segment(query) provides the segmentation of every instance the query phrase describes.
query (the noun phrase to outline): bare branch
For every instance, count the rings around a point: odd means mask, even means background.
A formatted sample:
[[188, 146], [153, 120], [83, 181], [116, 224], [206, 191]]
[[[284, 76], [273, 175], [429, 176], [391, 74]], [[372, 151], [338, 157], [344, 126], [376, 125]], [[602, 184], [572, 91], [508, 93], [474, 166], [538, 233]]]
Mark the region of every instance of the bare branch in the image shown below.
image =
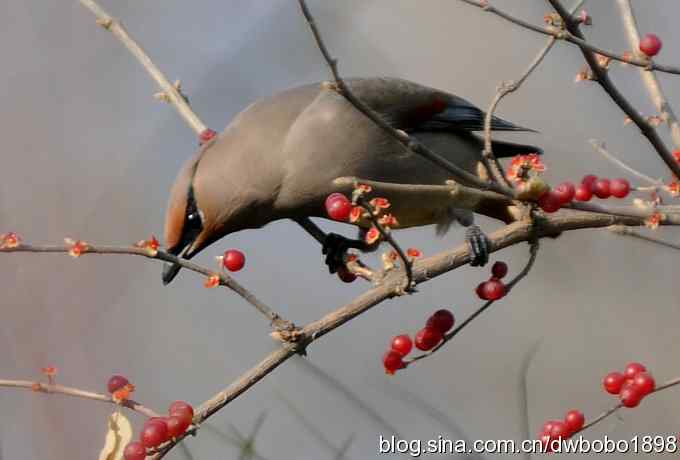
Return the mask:
[[[211, 270], [185, 259], [175, 256], [164, 251], [130, 246], [100, 246], [87, 244], [80, 249], [80, 254], [112, 254], [142, 256], [147, 258], [160, 260], [177, 264], [191, 271], [210, 277], [218, 276], [219, 285], [227, 287], [240, 296], [278, 327], [289, 329], [293, 326], [261, 301], [247, 289], [223, 271]], [[67, 245], [34, 245], [22, 243], [15, 247], [0, 247], [0, 253], [69, 253], [72, 248]]]
[[[556, 42], [557, 38], [555, 36], [551, 36], [543, 47], [532, 61], [519, 79], [515, 81], [501, 83], [486, 113], [484, 123], [484, 148], [483, 157], [485, 165], [497, 182], [503, 181], [508, 187], [512, 187], [506, 176], [500, 163], [493, 153], [492, 148], [492, 143], [491, 128], [493, 115], [496, 110], [499, 103], [504, 97], [518, 90], [524, 82], [540, 64]], [[579, 0], [572, 9], [572, 14], [580, 8], [585, 0]]]
[[[111, 396], [94, 392], [83, 390], [77, 388], [33, 381], [0, 379], [0, 387], [24, 389], [47, 394], [58, 394], [87, 399], [105, 402], [117, 405], [118, 403], [113, 400]], [[156, 412], [132, 400], [125, 400], [119, 404], [141, 414], [147, 417], [155, 417], [159, 416]]]
[[125, 47], [129, 50], [161, 88], [163, 97], [174, 106], [180, 115], [197, 134], [200, 134], [208, 128], [193, 111], [190, 107], [185, 96], [180, 92], [179, 83], [173, 84], [168, 80], [143, 49], [127, 32], [120, 20], [114, 18], [110, 15], [94, 0], [80, 0], [80, 3], [94, 14], [97, 20], [97, 24], [110, 32], [122, 42]]
[[640, 172], [623, 162], [608, 151], [604, 142], [593, 139], [589, 140], [595, 150], [608, 160], [626, 171], [648, 183], [655, 186], [664, 186], [663, 181], [656, 179], [654, 179]]
[[600, 66], [594, 51], [587, 44], [577, 22], [573, 20], [568, 11], [564, 8], [559, 0], [547, 0], [561, 17], [568, 32], [581, 40], [580, 48], [584, 57], [600, 85], [610, 97], [629, 118], [635, 123], [675, 176], [680, 177], [680, 165], [666, 146], [654, 127], [641, 115], [623, 95], [609, 77], [607, 70]]
[[[650, 70], [655, 70], [672, 74], [680, 74], [680, 67], [671, 66], [658, 64], [648, 59], [643, 59], [639, 57], [629, 57], [622, 54], [618, 54], [593, 45], [588, 42], [579, 34], [575, 33], [567, 27], [567, 31], [551, 27], [544, 27], [538, 26], [513, 16], [489, 4], [489, 0], [459, 0], [468, 4], [479, 8], [487, 12], [492, 13], [506, 20], [529, 30], [545, 35], [554, 37], [576, 45], [585, 50], [591, 53], [596, 53], [610, 58], [615, 60]], [[566, 14], [564, 15], [558, 11], [569, 23], [574, 23], [568, 11], [562, 7], [560, 10]]]
[[633, 237], [642, 240], [669, 248], [673, 249], [680, 250], [680, 244], [672, 243], [661, 239], [646, 235], [634, 230], [627, 227], [621, 226], [613, 226], [608, 229], [613, 233], [621, 235]]
[[484, 123], [484, 146], [483, 157], [485, 165], [497, 182], [504, 182], [508, 187], [512, 187], [505, 174], [500, 163], [492, 151], [492, 143], [491, 128], [493, 115], [500, 101], [506, 96], [518, 90], [523, 83], [538, 66], [553, 46], [556, 41], [555, 37], [551, 37], [543, 48], [537, 55], [519, 79], [513, 82], [505, 82], [500, 85], [486, 113]]
[[[666, 97], [656, 76], [653, 72], [644, 68], [640, 68], [640, 75], [652, 101], [662, 118], [666, 123], [670, 130], [671, 136], [676, 149], [680, 149], [680, 124]], [[630, 0], [617, 0], [618, 5], [620, 10], [627, 39], [634, 53], [639, 49], [640, 36], [636, 20]]]

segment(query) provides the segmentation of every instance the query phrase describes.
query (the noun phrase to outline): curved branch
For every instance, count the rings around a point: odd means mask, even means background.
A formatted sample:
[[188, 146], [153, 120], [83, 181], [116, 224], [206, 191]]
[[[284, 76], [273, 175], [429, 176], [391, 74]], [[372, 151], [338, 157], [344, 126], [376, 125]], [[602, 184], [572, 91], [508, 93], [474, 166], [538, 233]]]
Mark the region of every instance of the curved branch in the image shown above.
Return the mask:
[[584, 44], [579, 44], [582, 53], [598, 83], [626, 115], [633, 121], [657, 152], [658, 154], [675, 176], [680, 177], [680, 165], [666, 146], [654, 127], [643, 117], [623, 95], [609, 77], [608, 71], [600, 66], [594, 51], [589, 47], [584, 45], [586, 42], [577, 22], [575, 22], [569, 13], [563, 6], [559, 0], [547, 0], [561, 17], [565, 25], [567, 31], [571, 34], [579, 38]]
[[[676, 149], [680, 149], [680, 124], [665, 95], [655, 74], [647, 69], [640, 68], [640, 75], [653, 103], [670, 130], [671, 136]], [[640, 37], [636, 20], [630, 0], [617, 0], [621, 14], [627, 38], [632, 50], [639, 50]]]
[[[186, 269], [209, 277], [216, 275], [219, 279], [219, 285], [227, 287], [240, 296], [276, 325], [286, 329], [290, 329], [290, 324], [286, 321], [272, 309], [261, 301], [246, 288], [224, 272], [218, 272], [204, 267], [190, 261], [160, 250], [150, 250], [146, 248], [118, 246], [98, 246], [87, 244], [80, 249], [80, 254], [112, 254], [140, 256], [172, 263], [179, 265]], [[34, 245], [22, 243], [15, 247], [0, 247], [0, 253], [69, 253], [71, 249], [68, 245]]]
[[[0, 387], [24, 389], [49, 394], [58, 394], [110, 403], [118, 406], [111, 396], [103, 394], [55, 384], [48, 384], [39, 382], [23, 380], [14, 380], [0, 379]], [[125, 400], [119, 404], [147, 417], [158, 417], [159, 415], [154, 411], [133, 400]]]
[[92, 12], [97, 20], [97, 24], [110, 32], [122, 42], [125, 47], [129, 50], [161, 88], [163, 97], [175, 107], [180, 115], [197, 134], [200, 134], [208, 128], [193, 111], [190, 107], [185, 96], [180, 91], [179, 82], [172, 85], [143, 49], [127, 32], [120, 20], [114, 18], [109, 14], [94, 0], [80, 0], [81, 4]]
[[[680, 74], [680, 67], [658, 64], [647, 59], [643, 59], [639, 57], [630, 57], [615, 53], [593, 45], [586, 41], [579, 33], [575, 33], [571, 30], [566, 31], [554, 28], [538, 26], [513, 16], [491, 5], [488, 0], [459, 0], [468, 4], [479, 8], [487, 12], [492, 13], [506, 20], [524, 28], [541, 34], [554, 37], [573, 44], [591, 53], [596, 53], [610, 58], [619, 61], [649, 70], [653, 70], [673, 74]], [[563, 7], [558, 12], [566, 21], [564, 22], [574, 23], [568, 11]]]

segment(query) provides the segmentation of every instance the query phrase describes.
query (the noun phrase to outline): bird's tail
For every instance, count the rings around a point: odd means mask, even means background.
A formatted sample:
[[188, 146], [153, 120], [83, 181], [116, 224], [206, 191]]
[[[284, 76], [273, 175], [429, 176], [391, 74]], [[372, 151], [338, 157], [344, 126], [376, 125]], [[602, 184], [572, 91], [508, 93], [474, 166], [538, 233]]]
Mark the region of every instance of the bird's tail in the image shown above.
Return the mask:
[[535, 146], [514, 143], [502, 141], [492, 141], [492, 148], [494, 153], [497, 158], [505, 158], [512, 157], [516, 155], [535, 153], [541, 155], [543, 154], [543, 150]]

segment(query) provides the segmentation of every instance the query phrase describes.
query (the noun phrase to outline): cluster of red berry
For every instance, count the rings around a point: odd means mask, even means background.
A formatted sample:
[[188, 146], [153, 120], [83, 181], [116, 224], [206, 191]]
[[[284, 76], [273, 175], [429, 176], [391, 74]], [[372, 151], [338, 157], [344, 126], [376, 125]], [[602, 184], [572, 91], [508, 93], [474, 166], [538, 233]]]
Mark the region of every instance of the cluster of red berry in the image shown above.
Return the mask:
[[[167, 417], [153, 417], [146, 421], [141, 431], [139, 440], [130, 442], [125, 448], [123, 454], [124, 460], [144, 460], [147, 455], [147, 449], [154, 448], [165, 442], [175, 438], [184, 433], [192, 423], [194, 414], [192, 406], [184, 401], [174, 401], [169, 408]], [[114, 375], [109, 380], [107, 384], [108, 391], [113, 395], [131, 386], [127, 378], [120, 375]]]
[[506, 263], [501, 261], [496, 261], [492, 267], [492, 275], [490, 279], [479, 284], [476, 289], [476, 292], [480, 299], [487, 300], [498, 300], [505, 296], [507, 292], [506, 285], [500, 280], [508, 274], [508, 267]]
[[[417, 332], [415, 336], [415, 347], [423, 351], [429, 351], [439, 344], [444, 339], [444, 334], [453, 328], [455, 321], [454, 315], [449, 310], [441, 309], [431, 315], [428, 319], [424, 328]], [[383, 357], [383, 365], [387, 374], [394, 374], [396, 371], [405, 367], [403, 359], [412, 350], [414, 342], [407, 334], [402, 334], [394, 337], [391, 342], [390, 348]]]
[[563, 420], [550, 420], [545, 423], [539, 436], [544, 452], [551, 452], [554, 448], [554, 442], [569, 438], [582, 429], [585, 422], [585, 418], [582, 412], [574, 409], [567, 412]]
[[639, 405], [640, 401], [646, 396], [654, 391], [657, 386], [653, 377], [647, 370], [645, 366], [636, 362], [632, 362], [627, 365], [623, 373], [617, 372], [612, 372], [606, 375], [603, 381], [604, 390], [611, 394], [619, 396], [622, 405], [628, 408], [633, 408]]
[[565, 182], [559, 185], [555, 188], [545, 193], [538, 199], [538, 203], [542, 210], [549, 213], [555, 212], [565, 205], [569, 204], [574, 200], [583, 202], [590, 201], [594, 195], [599, 198], [606, 199], [611, 197], [624, 198], [629, 194], [631, 188], [629, 182], [625, 179], [615, 179], [599, 178], [594, 175], [586, 175], [578, 186], [574, 186], [571, 182]]
[[133, 441], [128, 444], [124, 450], [124, 460], [144, 460], [147, 454], [146, 449], [154, 448], [165, 442], [175, 438], [182, 434], [188, 429], [192, 422], [194, 414], [192, 406], [184, 401], [174, 401], [169, 408], [167, 417], [153, 417], [146, 421], [140, 433], [140, 437], [139, 441]]

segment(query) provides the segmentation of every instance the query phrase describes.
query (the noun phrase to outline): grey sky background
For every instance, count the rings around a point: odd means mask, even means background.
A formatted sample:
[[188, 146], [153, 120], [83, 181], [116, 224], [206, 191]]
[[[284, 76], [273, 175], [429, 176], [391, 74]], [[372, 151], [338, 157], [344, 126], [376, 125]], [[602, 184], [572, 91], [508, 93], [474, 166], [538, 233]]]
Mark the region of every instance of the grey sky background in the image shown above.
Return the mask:
[[[472, 439], [522, 438], [520, 365], [533, 345], [540, 343], [527, 375], [529, 420], [532, 436], [544, 422], [576, 406], [592, 417], [616, 401], [599, 389], [602, 376], [634, 359], [647, 363], [660, 382], [679, 374], [677, 328], [680, 316], [676, 279], [677, 253], [599, 231], [580, 231], [544, 243], [535, 269], [514, 293], [476, 321], [439, 354], [390, 379], [384, 375], [380, 360], [391, 336], [403, 332], [415, 333], [432, 311], [447, 305], [461, 320], [478, 306], [473, 287], [488, 276], [488, 269], [463, 268], [422, 286], [418, 295], [387, 302], [321, 340], [310, 349], [309, 360], [347, 385], [408, 439], [448, 435], [447, 428], [404, 399], [404, 390], [444, 412]], [[153, 101], [154, 84], [118, 41], [95, 26], [92, 16], [75, 1], [4, 1], [0, 2], [0, 128], [4, 144], [0, 172], [0, 231], [15, 230], [30, 242], [59, 242], [67, 236], [97, 243], [128, 244], [162, 231], [166, 194], [180, 166], [196, 149], [196, 138], [170, 107]], [[111, 373], [125, 373], [137, 386], [135, 398], [161, 411], [176, 398], [198, 404], [228, 384], [273, 349], [266, 324], [247, 304], [225, 290], [204, 290], [201, 278], [184, 271], [170, 287], [160, 285], [160, 264], [136, 258], [87, 256], [75, 261], [66, 256], [25, 254], [0, 257], [3, 317], [0, 323], [0, 378], [37, 379], [41, 366], [57, 365], [60, 383], [102, 391]], [[212, 128], [220, 129], [249, 102], [283, 88], [327, 78], [327, 72], [294, 1], [198, 0], [107, 1], [101, 3], [122, 20], [170, 79], [181, 78], [194, 108]], [[546, 39], [453, 0], [346, 0], [309, 2], [344, 76], [392, 75], [455, 92], [486, 108], [499, 81], [517, 78]], [[606, 140], [611, 150], [655, 178], [666, 174], [663, 166], [633, 126], [623, 126], [623, 116], [595, 84], [572, 82], [583, 61], [576, 49], [560, 43], [519, 93], [504, 100], [498, 114], [542, 133], [512, 137], [544, 146], [549, 181], [577, 180], [585, 173], [624, 175], [592, 152], [587, 139]], [[353, 433], [349, 458], [377, 458], [377, 437], [388, 430], [298, 362], [289, 362], [210, 420], [213, 426], [226, 431], [230, 422], [246, 433], [263, 410], [268, 412], [257, 446], [264, 458], [318, 459], [332, 457], [300, 424], [279, 397], [281, 393], [338, 446]], [[325, 272], [318, 245], [292, 223], [278, 222], [260, 230], [233, 234], [196, 259], [206, 265], [229, 246], [247, 253], [247, 266], [236, 278], [297, 324], [308, 322], [351, 300], [367, 287], [361, 283], [346, 286]], [[102, 445], [110, 406], [92, 401], [3, 389], [0, 393], [0, 456], [4, 459], [93, 459]], [[636, 433], [671, 434], [679, 431], [679, 391], [669, 390], [589, 432], [590, 437], [628, 438]], [[659, 61], [679, 64], [680, 36], [676, 24], [680, 6], [675, 0], [634, 1], [642, 31], [654, 31], [665, 40]], [[595, 44], [618, 51], [627, 48], [614, 0], [597, 0], [587, 5], [597, 26], [586, 31]], [[430, 228], [399, 232], [399, 241], [431, 254], [462, 242], [460, 229], [438, 240]], [[643, 113], [653, 113], [634, 69], [613, 65], [612, 75]], [[238, 453], [207, 431], [187, 443], [196, 458], [233, 458]], [[548, 8], [542, 0], [496, 0], [494, 4], [539, 24]], [[523, 244], [494, 255], [518, 272], [528, 255]], [[672, 104], [680, 100], [678, 77], [661, 76]], [[352, 234], [354, 230], [324, 221], [325, 228]], [[677, 232], [664, 230], [661, 235], [677, 241]], [[481, 220], [489, 232], [499, 224]], [[143, 419], [130, 415], [137, 429]], [[178, 450], [170, 458], [184, 458]]]

